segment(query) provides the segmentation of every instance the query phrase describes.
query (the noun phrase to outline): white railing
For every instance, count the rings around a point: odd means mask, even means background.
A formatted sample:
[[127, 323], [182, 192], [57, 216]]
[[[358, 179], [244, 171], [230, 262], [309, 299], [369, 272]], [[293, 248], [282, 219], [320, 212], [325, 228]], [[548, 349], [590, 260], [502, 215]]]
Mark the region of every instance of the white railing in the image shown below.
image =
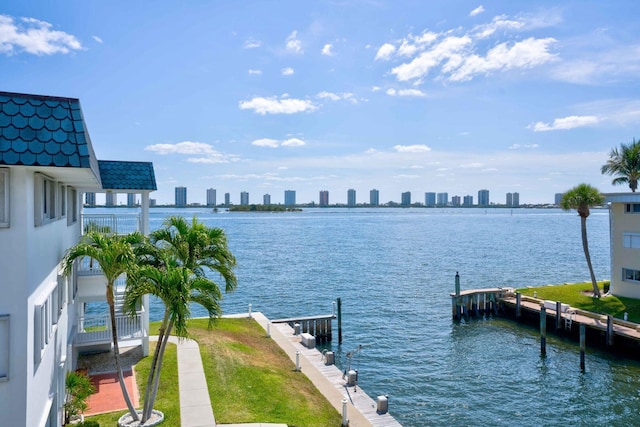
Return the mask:
[[[75, 344], [88, 344], [92, 343], [109, 342], [112, 340], [111, 325], [110, 315], [91, 315], [89, 316], [83, 316], [78, 319], [78, 325], [75, 340]], [[127, 340], [140, 339], [146, 336], [147, 332], [142, 322], [142, 317], [143, 311], [139, 311], [135, 316], [121, 315], [116, 316], [116, 325], [118, 333], [118, 340], [121, 341]]]
[[90, 231], [98, 231], [107, 234], [128, 234], [136, 231], [140, 231], [140, 214], [82, 214], [82, 225], [83, 235]]

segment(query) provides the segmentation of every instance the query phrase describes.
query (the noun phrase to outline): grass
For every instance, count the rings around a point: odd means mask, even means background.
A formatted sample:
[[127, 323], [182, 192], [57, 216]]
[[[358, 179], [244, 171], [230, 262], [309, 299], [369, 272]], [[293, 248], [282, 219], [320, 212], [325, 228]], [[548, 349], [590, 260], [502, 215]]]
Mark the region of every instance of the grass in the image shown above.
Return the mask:
[[[630, 298], [611, 296], [604, 296], [600, 299], [592, 297], [587, 293], [593, 289], [591, 282], [583, 282], [585, 283], [553, 285], [531, 288], [517, 289], [521, 294], [531, 296], [536, 292], [539, 299], [557, 301], [568, 304], [573, 307], [607, 315], [622, 319], [626, 311], [628, 314], [628, 320], [636, 323], [640, 323], [640, 300]], [[605, 284], [610, 282], [606, 281], [597, 282], [602, 293]]]
[[[271, 339], [267, 338], [263, 329], [253, 319], [219, 319], [211, 329], [207, 329], [207, 321], [203, 319], [192, 319], [189, 323], [189, 329], [194, 339], [198, 341], [213, 409], [217, 423], [281, 423], [289, 426], [320, 427], [341, 426], [341, 416], [330, 404], [305, 375], [295, 371], [295, 366], [281, 348]], [[154, 407], [165, 413], [165, 426], [179, 426], [180, 422], [176, 351], [174, 345], [168, 345], [157, 400]], [[151, 358], [147, 357], [141, 360], [136, 367], [136, 379], [142, 396]], [[116, 425], [118, 418], [127, 411], [119, 411], [112, 413], [93, 416], [87, 420], [96, 420], [103, 427]], [[158, 334], [158, 322], [150, 324], [150, 334]]]
[[219, 319], [212, 329], [207, 329], [207, 320], [195, 319], [190, 321], [189, 327], [193, 336], [199, 343], [213, 409], [217, 423], [283, 423], [289, 426], [324, 427], [341, 425], [341, 416], [303, 373], [296, 372], [293, 363], [279, 346], [272, 340], [267, 338], [263, 329], [253, 319]]
[[[154, 405], [154, 409], [159, 409], [164, 413], [165, 419], [163, 425], [168, 426], [180, 426], [180, 420], [179, 391], [178, 384], [177, 357], [176, 345], [168, 343], [165, 353], [157, 399]], [[146, 382], [151, 362], [151, 355], [142, 359], [135, 367], [137, 385], [142, 399], [146, 388]], [[87, 417], [87, 420], [97, 421], [101, 427], [116, 426], [119, 418], [128, 411], [118, 411]], [[150, 350], [152, 355], [155, 344], [152, 344]]]

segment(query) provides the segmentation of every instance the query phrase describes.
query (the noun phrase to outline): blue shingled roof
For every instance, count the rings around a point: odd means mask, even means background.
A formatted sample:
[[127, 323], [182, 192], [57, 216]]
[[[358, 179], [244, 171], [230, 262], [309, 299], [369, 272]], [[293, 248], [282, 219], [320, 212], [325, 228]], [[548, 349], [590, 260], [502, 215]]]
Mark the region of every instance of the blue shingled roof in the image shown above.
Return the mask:
[[157, 190], [153, 166], [151, 162], [112, 161], [111, 161], [99, 161], [99, 168], [102, 181], [102, 188], [106, 190]]
[[90, 168], [99, 181], [99, 174], [97, 162], [78, 99], [70, 98], [0, 92], [0, 165], [10, 165]]

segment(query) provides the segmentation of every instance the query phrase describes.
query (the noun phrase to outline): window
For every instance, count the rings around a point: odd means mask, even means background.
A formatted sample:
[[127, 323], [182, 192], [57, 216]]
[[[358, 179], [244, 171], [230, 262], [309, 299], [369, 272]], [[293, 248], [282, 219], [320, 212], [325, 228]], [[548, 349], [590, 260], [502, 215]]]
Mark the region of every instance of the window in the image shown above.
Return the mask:
[[61, 294], [66, 289], [64, 281], [59, 276], [57, 281], [46, 298], [41, 303], [34, 306], [34, 363], [38, 365], [51, 339], [56, 326], [59, 320], [63, 304]]
[[57, 217], [58, 213], [58, 195], [57, 197], [58, 187], [53, 179], [41, 173], [36, 173], [34, 185], [35, 189], [34, 201], [35, 213], [35, 225], [38, 226], [54, 221]]
[[8, 314], [0, 315], [0, 382], [9, 381], [9, 358], [10, 342], [9, 338], [10, 324], [9, 322], [10, 318]]
[[638, 282], [640, 283], [640, 270], [636, 270], [623, 268], [623, 281]]
[[0, 168], [0, 226], [5, 228], [9, 226], [9, 169], [5, 168]]
[[58, 191], [60, 199], [60, 213], [59, 217], [64, 218], [67, 214], [67, 186], [66, 186], [62, 184], [58, 184]]
[[67, 206], [68, 207], [67, 224], [71, 225], [77, 222], [78, 218], [78, 194], [76, 189], [72, 187], [68, 187], [67, 192], [68, 201]]
[[623, 233], [623, 246], [626, 248], [640, 248], [640, 233]]
[[625, 204], [625, 213], [638, 214], [640, 214], [640, 203], [629, 203]]

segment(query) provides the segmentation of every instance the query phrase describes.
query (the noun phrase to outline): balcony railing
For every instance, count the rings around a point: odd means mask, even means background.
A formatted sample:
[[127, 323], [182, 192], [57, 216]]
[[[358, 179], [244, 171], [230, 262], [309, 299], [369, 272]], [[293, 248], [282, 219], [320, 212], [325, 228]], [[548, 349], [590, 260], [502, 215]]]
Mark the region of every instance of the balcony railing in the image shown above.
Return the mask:
[[136, 214], [82, 214], [82, 225], [83, 235], [90, 231], [96, 231], [108, 234], [118, 234], [122, 235], [131, 233], [136, 231], [140, 231], [140, 215]]
[[[78, 326], [75, 339], [75, 343], [80, 345], [85, 344], [104, 343], [111, 342], [112, 338], [110, 315], [91, 315], [78, 318]], [[118, 340], [121, 341], [131, 340], [144, 338], [147, 334], [142, 321], [142, 317], [143, 311], [139, 311], [135, 316], [120, 315], [116, 316], [116, 324], [118, 335]]]

